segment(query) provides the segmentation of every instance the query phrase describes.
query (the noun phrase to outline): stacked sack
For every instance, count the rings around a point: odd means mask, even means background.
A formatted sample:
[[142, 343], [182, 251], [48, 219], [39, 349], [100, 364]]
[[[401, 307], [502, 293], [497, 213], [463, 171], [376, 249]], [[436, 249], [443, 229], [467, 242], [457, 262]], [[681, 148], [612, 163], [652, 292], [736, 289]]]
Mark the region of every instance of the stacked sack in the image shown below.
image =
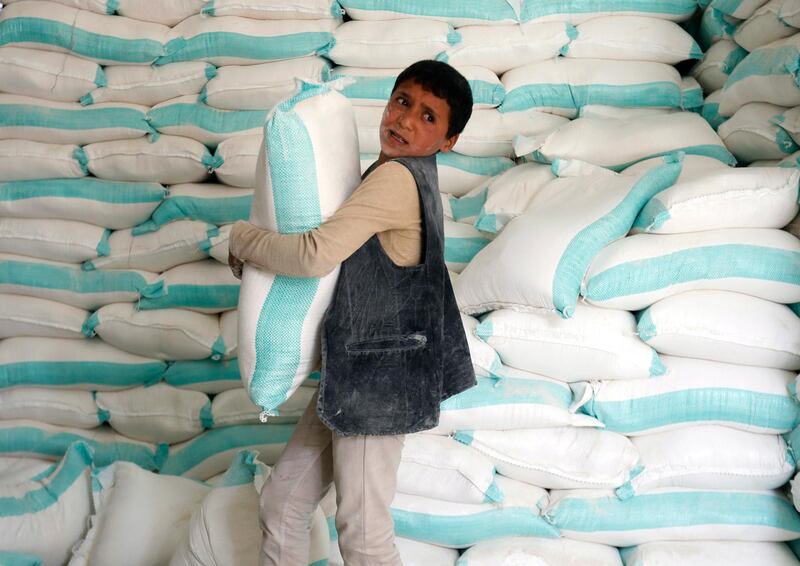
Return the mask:
[[[82, 483], [73, 500], [54, 498], [51, 514], [68, 500], [72, 510], [58, 556], [50, 556], [34, 535], [2, 542], [3, 549], [41, 553], [47, 564], [64, 564], [75, 541], [74, 562], [158, 564], [172, 556], [173, 564], [255, 563], [258, 538], [255, 495], [266, 473], [244, 446], [273, 464], [315, 389], [313, 374], [264, 426], [243, 387], [237, 366], [238, 284], [225, 265], [229, 225], [250, 212], [262, 123], [273, 106], [294, 91], [295, 79], [351, 78], [343, 93], [354, 102], [364, 169], [376, 158], [380, 115], [398, 71], [415, 60], [434, 57], [454, 64], [469, 79], [477, 107], [454, 152], [437, 156], [445, 209], [446, 255], [463, 309], [482, 318], [463, 315], [479, 385], [444, 403], [438, 429], [407, 438], [393, 510], [401, 555], [406, 564], [498, 564], [505, 560], [581, 560], [618, 566], [656, 558], [669, 565], [690, 551], [730, 563], [797, 564], [781, 543], [648, 543], [619, 552], [615, 547], [662, 540], [734, 538], [777, 541], [798, 537], [797, 516], [775, 494], [734, 491], [778, 487], [794, 469], [777, 434], [791, 428], [797, 408], [780, 387], [787, 374], [755, 356], [767, 384], [755, 391], [739, 366], [732, 397], [752, 395], [769, 408], [765, 421], [746, 425], [754, 434], [729, 429], [737, 417], [712, 415], [708, 405], [693, 405], [718, 445], [724, 438], [766, 451], [777, 461], [751, 483], [726, 484], [725, 492], [647, 493], [680, 454], [660, 467], [654, 449], [603, 411], [594, 389], [662, 384], [681, 371], [681, 359], [644, 335], [631, 309], [578, 303], [583, 275], [604, 246], [625, 235], [656, 193], [710, 171], [727, 175], [734, 160], [714, 131], [693, 111], [703, 102], [697, 82], [681, 78], [672, 65], [703, 54], [678, 24], [694, 13], [695, 0], [549, 3], [493, 1], [475, 8], [452, 2], [342, 1], [351, 20], [330, 0], [305, 0], [290, 7], [268, 0], [183, 0], [154, 8], [131, 0], [13, 1], [0, 12], [0, 235], [3, 317], [0, 351], [3, 485], [16, 484], [9, 497], [26, 498], [22, 480], [48, 478], [52, 459]], [[599, 509], [624, 522], [639, 515], [664, 519], [625, 536], [596, 521]], [[782, 210], [797, 179], [785, 178], [783, 188], [743, 185], [769, 194], [773, 208]], [[316, 514], [309, 563], [323, 564], [328, 551]], [[155, 525], [124, 542], [113, 516], [136, 517], [136, 525]], [[50, 532], [37, 514], [7, 519]], [[662, 510], [698, 508], [694, 522]], [[728, 456], [742, 467], [751, 448]], [[626, 401], [642, 419], [651, 407]], [[709, 403], [722, 387], [709, 376]], [[668, 158], [631, 168], [632, 164], [661, 154]], [[331, 523], [333, 492], [322, 506]], [[487, 293], [473, 302], [469, 289]]]
[[[318, 56], [329, 48], [343, 12], [334, 1], [310, 1], [290, 9], [280, 3], [189, 0], [156, 7], [128, 1], [48, 2], [22, 0], [8, 3], [0, 13], [0, 297], [0, 448], [2, 484], [42, 477], [55, 459], [77, 479], [78, 461], [92, 461], [99, 484], [112, 486], [123, 483], [108, 466], [149, 478], [176, 476], [174, 485], [198, 485], [226, 470], [240, 448], [255, 449], [264, 463], [274, 463], [313, 394], [319, 375], [314, 373], [280, 408], [280, 415], [264, 425], [241, 383], [237, 361], [237, 305], [240, 285], [227, 266], [227, 238], [232, 222], [249, 217], [261, 128], [271, 106], [294, 92], [296, 77], [316, 82], [328, 77], [329, 62]], [[159, 500], [158, 479], [132, 479], [118, 497], [143, 510], [152, 500], [134, 502], [140, 496], [154, 498], [157, 517], [169, 505], [181, 520], [142, 518], [136, 525], [150, 525], [120, 547], [120, 537], [133, 535], [101, 512], [89, 486], [84, 503], [52, 493], [48, 523], [31, 514], [14, 517], [19, 523], [49, 533], [64, 504], [71, 506], [57, 557], [39, 537], [18, 537], [0, 542], [0, 548], [36, 554], [47, 564], [64, 564], [74, 544], [74, 563], [165, 564], [187, 534], [187, 520], [208, 489], [193, 488], [192, 508]], [[257, 511], [253, 506], [248, 517], [248, 561], [257, 561]], [[233, 543], [212, 553], [218, 562], [239, 564]], [[202, 520], [226, 523], [227, 516], [212, 507]], [[92, 455], [68, 456], [76, 441], [83, 441]], [[327, 528], [323, 540], [310, 564], [327, 558]], [[144, 552], [156, 530], [163, 536], [150, 554]], [[91, 512], [94, 530], [87, 532], [83, 508]]]
[[[728, 491], [706, 497], [701, 491], [666, 499], [667, 505], [705, 503], [696, 517], [664, 516], [663, 521], [626, 538], [615, 531], [593, 538], [581, 531], [603, 532], [603, 526], [584, 526], [605, 513], [592, 498], [607, 497], [621, 506], [605, 528], [633, 529], [656, 502], [635, 494], [633, 481], [646, 472], [644, 450], [625, 430], [613, 429], [589, 411], [581, 411], [589, 384], [599, 378], [623, 384], [657, 383], [673, 372], [670, 360], [640, 338], [635, 314], [625, 307], [605, 308], [578, 302], [583, 276], [603, 247], [626, 235], [650, 199], [686, 177], [712, 171], [730, 172], [735, 160], [717, 135], [695, 111], [703, 104], [699, 84], [680, 77], [672, 64], [703, 56], [693, 39], [670, 20], [686, 19], [694, 8], [659, 19], [626, 5], [626, 13], [568, 14], [565, 8], [523, 2], [519, 25], [513, 25], [513, 9], [504, 3], [479, 14], [444, 3], [409, 5], [353, 0], [342, 4], [353, 19], [337, 29], [333, 75], [353, 77], [357, 83], [343, 92], [354, 100], [362, 149], [377, 148], [377, 125], [395, 75], [408, 62], [382, 49], [425, 30], [437, 49], [447, 41], [457, 41], [436, 57], [457, 66], [470, 80], [477, 105], [453, 153], [439, 156], [447, 236], [469, 238], [476, 252], [448, 258], [479, 382], [476, 387], [443, 403], [439, 427], [406, 439], [392, 511], [401, 555], [410, 564], [452, 564], [457, 554], [446, 549], [464, 549], [457, 564], [497, 564], [509, 560], [591, 560], [605, 564], [635, 564], [654, 553], [667, 565], [696, 547], [704, 565], [715, 555], [731, 557], [728, 545], [691, 541], [716, 539], [719, 519], [711, 514], [725, 500], [724, 520], [743, 523], [721, 537], [737, 538], [767, 514], [766, 528], [738, 547], [736, 558], [796, 565], [787, 547], [778, 542], [799, 537], [797, 513], [775, 494], [752, 497], [764, 506], [740, 517], [738, 506], [749, 501]], [[446, 158], [523, 158], [513, 167], [459, 189], [450, 189]], [[777, 472], [751, 489], [768, 489], [784, 485], [795, 467], [778, 435], [768, 437], [781, 453]], [[480, 93], [498, 91], [479, 87], [471, 65], [494, 71], [502, 86], [502, 101], [494, 111]], [[555, 54], [538, 59], [524, 41], [560, 33], [559, 25], [569, 39]], [[797, 406], [784, 389], [778, 397], [784, 427], [796, 419]], [[784, 179], [781, 206], [796, 202], [797, 178]], [[514, 136], [483, 140], [495, 134], [497, 121], [511, 125]], [[351, 43], [369, 48], [374, 56], [361, 59], [347, 49]], [[332, 525], [335, 508], [330, 496], [322, 505]], [[644, 542], [685, 539], [682, 543], [644, 545]], [[711, 420], [712, 401], [698, 410]], [[633, 164], [657, 156], [668, 156], [634, 168]], [[396, 60], [394, 73], [377, 69]], [[621, 554], [614, 546], [640, 545]], [[452, 23], [455, 34], [438, 22]], [[363, 156], [366, 166], [375, 156]]]
[[[795, 74], [796, 40], [800, 27], [800, 7], [791, 0], [725, 2], [715, 0], [706, 8], [701, 25], [711, 44], [703, 60], [691, 71], [704, 88], [706, 95], [703, 114], [718, 131], [728, 147], [742, 164], [754, 163], [758, 166], [774, 165], [783, 160], [789, 160], [800, 148], [792, 135], [791, 115], [784, 114], [798, 103], [790, 94], [795, 88], [794, 83], [788, 84], [784, 79]], [[786, 82], [774, 91], [773, 86]], [[788, 121], [788, 128], [781, 127]]]

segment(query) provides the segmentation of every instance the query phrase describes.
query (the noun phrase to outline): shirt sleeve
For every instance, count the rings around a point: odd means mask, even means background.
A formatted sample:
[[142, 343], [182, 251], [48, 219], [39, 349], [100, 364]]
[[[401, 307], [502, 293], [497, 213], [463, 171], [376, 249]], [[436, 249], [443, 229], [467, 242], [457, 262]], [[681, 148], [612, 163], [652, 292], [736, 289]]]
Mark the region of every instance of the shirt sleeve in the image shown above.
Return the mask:
[[411, 228], [419, 224], [421, 215], [418, 190], [412, 174], [405, 166], [396, 162], [387, 162], [376, 168], [356, 189], [335, 214], [317, 228], [304, 233], [292, 234], [283, 234], [259, 228], [247, 222], [240, 221], [235, 224], [230, 236], [229, 247], [231, 254], [244, 261], [273, 272], [291, 276], [320, 277], [330, 272], [362, 246], [373, 235], [389, 230]]

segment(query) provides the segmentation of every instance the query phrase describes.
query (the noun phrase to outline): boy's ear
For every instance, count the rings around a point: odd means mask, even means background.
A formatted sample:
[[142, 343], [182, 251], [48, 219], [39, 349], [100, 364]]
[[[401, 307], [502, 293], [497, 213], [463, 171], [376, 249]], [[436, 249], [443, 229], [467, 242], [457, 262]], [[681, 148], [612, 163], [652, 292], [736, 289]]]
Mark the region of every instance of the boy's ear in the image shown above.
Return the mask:
[[440, 149], [440, 152], [445, 153], [451, 151], [455, 145], [458, 139], [460, 134], [456, 134], [446, 139]]

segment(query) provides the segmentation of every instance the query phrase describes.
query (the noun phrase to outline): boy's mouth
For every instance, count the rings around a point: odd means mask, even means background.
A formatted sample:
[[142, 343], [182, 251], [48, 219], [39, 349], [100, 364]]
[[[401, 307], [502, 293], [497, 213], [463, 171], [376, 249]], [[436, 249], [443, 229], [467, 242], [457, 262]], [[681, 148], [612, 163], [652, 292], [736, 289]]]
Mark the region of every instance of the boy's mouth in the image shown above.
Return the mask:
[[402, 144], [407, 144], [408, 142], [401, 136], [391, 129], [388, 130], [389, 136], [389, 137], [395, 141], [396, 142]]

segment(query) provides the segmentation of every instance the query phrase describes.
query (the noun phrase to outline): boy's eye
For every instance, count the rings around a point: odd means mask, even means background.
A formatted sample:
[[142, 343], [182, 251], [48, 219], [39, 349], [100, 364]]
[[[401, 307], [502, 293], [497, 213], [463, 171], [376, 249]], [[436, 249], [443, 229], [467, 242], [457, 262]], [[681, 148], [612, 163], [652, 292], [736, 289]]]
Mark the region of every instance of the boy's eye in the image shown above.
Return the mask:
[[433, 123], [435, 120], [433, 116], [429, 113], [425, 113], [424, 115], [424, 119], [428, 122]]
[[405, 106], [406, 104], [407, 103], [405, 98], [401, 96], [398, 96], [396, 100], [398, 103]]

